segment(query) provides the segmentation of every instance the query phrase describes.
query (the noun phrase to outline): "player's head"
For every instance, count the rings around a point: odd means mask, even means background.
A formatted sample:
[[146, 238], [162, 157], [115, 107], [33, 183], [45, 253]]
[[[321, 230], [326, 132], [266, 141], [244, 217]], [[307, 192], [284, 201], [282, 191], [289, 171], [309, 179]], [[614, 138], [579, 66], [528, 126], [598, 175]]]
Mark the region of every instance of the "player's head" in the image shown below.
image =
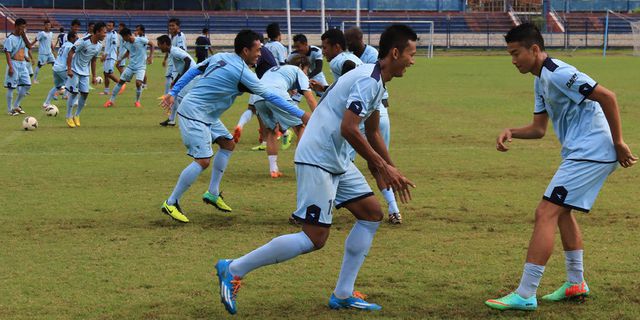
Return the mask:
[[87, 32], [90, 33], [95, 33], [94, 31], [94, 27], [96, 24], [95, 22], [91, 21], [88, 24], [87, 28]]
[[17, 18], [14, 23], [15, 32], [18, 34], [26, 31], [27, 23], [25, 19], [21, 18]]
[[91, 30], [94, 36], [95, 35], [96, 36], [98, 40], [103, 40], [106, 36], [106, 34], [107, 30], [106, 25], [104, 22], [100, 21], [101, 22], [94, 23], [93, 27]]
[[109, 32], [110, 32], [114, 29], [115, 23], [113, 20], [110, 20], [106, 22], [107, 30]]
[[352, 27], [345, 31], [344, 35], [346, 43], [346, 50], [354, 52], [358, 52], [364, 48], [363, 35], [362, 30], [358, 27]]
[[137, 36], [144, 36], [146, 31], [145, 25], [139, 24], [137, 26], [136, 24], [135, 32]]
[[59, 30], [60, 33], [64, 33], [65, 31], [66, 30], [62, 27], [60, 27]]
[[417, 50], [416, 45], [418, 37], [414, 30], [408, 26], [403, 24], [395, 24], [386, 28], [380, 38], [378, 59], [384, 61], [390, 73], [391, 77], [402, 77], [407, 68], [414, 63], [414, 56]]
[[67, 41], [69, 41], [71, 43], [75, 43], [75, 42], [77, 39], [77, 33], [73, 31], [69, 31], [67, 34]]
[[261, 55], [260, 49], [262, 46], [259, 35], [254, 31], [245, 29], [239, 32], [236, 36], [234, 40], [234, 49], [235, 53], [242, 57], [245, 62], [249, 65], [252, 66], [256, 64]]
[[126, 28], [126, 24], [122, 22], [121, 21], [118, 25], [118, 32], [120, 31], [124, 28]]
[[45, 21], [44, 19], [43, 26], [44, 24], [44, 29], [45, 31], [49, 31], [51, 27], [51, 23], [47, 18]]
[[322, 44], [322, 51], [327, 60], [330, 61], [345, 50], [346, 45], [345, 38], [343, 32], [339, 29], [329, 29], [321, 36]]
[[78, 33], [79, 32], [81, 27], [81, 22], [77, 19], [73, 19], [71, 23], [71, 28], [74, 32]]
[[168, 30], [171, 35], [174, 35], [180, 32], [180, 19], [176, 18], [170, 18], [168, 22]]
[[131, 30], [125, 27], [120, 30], [119, 33], [122, 37], [123, 40], [128, 42], [133, 43], [135, 39], [135, 38], [132, 33]]
[[272, 41], [279, 41], [281, 36], [281, 34], [280, 27], [278, 23], [271, 23], [266, 27], [266, 31], [268, 38]]
[[305, 55], [307, 55], [310, 49], [308, 43], [307, 37], [303, 34], [298, 34], [293, 37], [293, 49], [299, 53]]
[[207, 28], [203, 28], [202, 30], [202, 34], [208, 36], [209, 34], [209, 29]]
[[545, 49], [544, 44], [544, 40], [539, 30], [534, 24], [528, 23], [524, 23], [511, 29], [505, 36], [505, 40], [507, 44], [507, 50], [512, 58], [512, 62], [518, 69], [523, 74], [531, 72], [537, 69], [540, 69], [542, 62], [546, 56], [544, 53]]
[[163, 53], [167, 53], [170, 51], [171, 47], [171, 38], [167, 35], [162, 35], [158, 37], [157, 38], [157, 44]]
[[310, 61], [308, 57], [303, 55], [298, 54], [294, 54], [287, 62], [288, 64], [297, 66], [306, 74], [307, 74], [310, 66]]

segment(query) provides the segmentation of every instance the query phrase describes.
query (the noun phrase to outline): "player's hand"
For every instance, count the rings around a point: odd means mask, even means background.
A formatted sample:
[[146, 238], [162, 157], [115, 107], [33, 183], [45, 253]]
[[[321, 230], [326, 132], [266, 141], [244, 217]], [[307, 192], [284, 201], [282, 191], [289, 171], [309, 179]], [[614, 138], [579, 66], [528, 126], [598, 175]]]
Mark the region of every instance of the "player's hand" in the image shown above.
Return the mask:
[[512, 134], [510, 129], [504, 129], [497, 138], [496, 141], [496, 148], [498, 151], [505, 152], [509, 150], [509, 148], [506, 142], [511, 142], [512, 140]]
[[617, 155], [617, 159], [621, 166], [625, 168], [631, 167], [632, 166], [637, 162], [638, 158], [638, 157], [632, 154], [630, 149], [626, 143], [622, 142], [623, 143], [615, 144], [615, 147]]
[[322, 84], [315, 80], [310, 80], [310, 86], [313, 90], [321, 92], [324, 92], [324, 86]]
[[173, 96], [169, 94], [166, 94], [161, 97], [162, 101], [161, 100], [160, 104], [166, 112], [170, 111], [171, 107], [172, 106], [174, 102], [174, 98]]
[[14, 70], [11, 66], [8, 70], [8, 74], [9, 76], [13, 76], [14, 72]]
[[306, 125], [308, 122], [310, 118], [311, 114], [310, 112], [305, 112], [301, 119], [304, 125]]
[[146, 61], [146, 62], [148, 65], [152, 64], [152, 57], [148, 57]]
[[67, 72], [67, 76], [70, 78], [74, 77], [73, 76], [73, 74], [72, 70], [68, 70]]
[[380, 168], [378, 168], [378, 172], [382, 180], [382, 186], [387, 189], [392, 188], [394, 192], [398, 194], [398, 196], [402, 203], [407, 203], [411, 200], [411, 196], [409, 187], [415, 188], [415, 184], [408, 179], [404, 176], [394, 167], [386, 163]]
[[162, 66], [165, 67], [166, 67], [167, 64], [166, 60], [163, 60]]
[[101, 54], [100, 61], [103, 62], [106, 60], [106, 56], [103, 54], [102, 56]]

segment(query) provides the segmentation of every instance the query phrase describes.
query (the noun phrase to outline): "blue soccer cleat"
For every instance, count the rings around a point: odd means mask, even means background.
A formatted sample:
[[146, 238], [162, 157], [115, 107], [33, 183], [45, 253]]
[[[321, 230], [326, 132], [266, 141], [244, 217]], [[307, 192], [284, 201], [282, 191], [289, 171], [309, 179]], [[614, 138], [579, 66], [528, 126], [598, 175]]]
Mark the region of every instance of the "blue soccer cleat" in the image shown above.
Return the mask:
[[221, 301], [225, 307], [226, 310], [231, 314], [236, 314], [237, 310], [236, 301], [237, 292], [238, 292], [241, 286], [241, 278], [232, 276], [229, 270], [229, 266], [232, 260], [224, 259], [219, 259], [215, 266], [218, 279], [219, 280]]
[[498, 299], [490, 299], [484, 302], [488, 307], [499, 310], [524, 310], [529, 311], [536, 310], [537, 306], [537, 301], [536, 296], [532, 296], [528, 298], [524, 298], [515, 292], [513, 292], [503, 297]]
[[352, 308], [356, 309], [376, 311], [377, 310], [381, 310], [382, 308], [381, 306], [373, 303], [365, 302], [366, 297], [367, 296], [357, 291], [354, 291], [351, 297], [344, 299], [338, 299], [332, 292], [329, 302], [329, 306], [331, 309], [335, 309]]

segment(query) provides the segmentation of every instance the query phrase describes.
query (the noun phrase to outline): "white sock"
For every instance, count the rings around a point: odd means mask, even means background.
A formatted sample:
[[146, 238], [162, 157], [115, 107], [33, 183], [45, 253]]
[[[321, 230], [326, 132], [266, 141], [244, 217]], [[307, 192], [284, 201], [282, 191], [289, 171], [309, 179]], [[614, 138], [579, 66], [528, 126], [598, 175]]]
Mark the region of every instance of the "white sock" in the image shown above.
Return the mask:
[[242, 127], [244, 127], [245, 124], [251, 120], [253, 114], [252, 111], [247, 109], [241, 116], [237, 125], [237, 126]]
[[398, 207], [397, 204], [393, 190], [393, 189], [389, 188], [391, 189], [384, 189], [380, 190], [384, 198], [388, 205], [388, 212], [389, 214], [398, 213], [400, 212]]
[[280, 170], [278, 170], [277, 159], [277, 155], [268, 155], [269, 166], [270, 168], [270, 172], [275, 172]]

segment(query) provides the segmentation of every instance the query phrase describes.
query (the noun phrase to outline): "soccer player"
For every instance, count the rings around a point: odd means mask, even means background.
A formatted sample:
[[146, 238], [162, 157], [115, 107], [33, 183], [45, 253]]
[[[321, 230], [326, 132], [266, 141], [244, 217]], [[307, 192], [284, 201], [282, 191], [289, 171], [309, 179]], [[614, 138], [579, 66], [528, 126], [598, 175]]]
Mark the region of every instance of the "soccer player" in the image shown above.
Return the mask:
[[[309, 71], [309, 79], [315, 81], [323, 86], [328, 86], [326, 79], [323, 72], [322, 73], [323, 63], [322, 50], [315, 46], [309, 45], [307, 38], [304, 34], [298, 34], [293, 37], [294, 42], [293, 47], [294, 51], [290, 54], [287, 60], [291, 59], [295, 54], [306, 55], [309, 59], [311, 63]], [[317, 96], [321, 96], [321, 93], [316, 91]], [[295, 99], [299, 100], [298, 98]]]
[[[71, 31], [74, 31], [78, 36], [80, 33], [81, 23], [78, 19], [74, 19], [71, 23]], [[63, 43], [68, 41], [67, 36], [69, 35], [65, 33], [63, 39]]]
[[[7, 63], [4, 85], [7, 90], [7, 111], [9, 115], [14, 116], [25, 113], [20, 106], [21, 101], [26, 95], [31, 85], [31, 80], [29, 76], [28, 65], [26, 57], [26, 51], [31, 45], [25, 33], [27, 24], [25, 20], [21, 18], [17, 18], [14, 23], [14, 31], [7, 36], [3, 45]], [[17, 87], [18, 93], [16, 100], [13, 102], [13, 92]]]
[[[378, 52], [373, 46], [364, 44], [362, 30], [357, 27], [352, 27], [345, 32], [345, 38], [348, 49], [365, 63], [373, 63], [377, 60]], [[388, 222], [392, 224], [402, 224], [402, 217], [393, 190], [384, 188], [379, 185], [377, 185], [387, 204], [388, 210]], [[380, 121], [379, 128], [388, 151], [390, 146], [390, 119], [388, 113], [388, 109], [389, 105], [388, 100], [388, 91], [385, 91], [382, 101], [382, 104], [379, 109], [380, 113]], [[350, 158], [355, 161], [356, 152], [350, 147]], [[364, 126], [360, 125], [361, 132], [364, 134]]]
[[[135, 74], [136, 80], [136, 99], [134, 105], [137, 108], [141, 108], [140, 98], [142, 91], [142, 86], [144, 79], [147, 65], [152, 63], [154, 48], [154, 43], [143, 36], [134, 36], [129, 28], [125, 28], [119, 32], [125, 42], [124, 46], [127, 51], [124, 58], [129, 58], [129, 63], [122, 74], [116, 86], [115, 87], [109, 100], [104, 103], [104, 107], [106, 108], [114, 106], [115, 100], [120, 91], [120, 89], [124, 84], [132, 79]], [[150, 47], [150, 55], [147, 57], [147, 47]]]
[[280, 108], [300, 118], [306, 123], [310, 115], [285, 100], [278, 95], [270, 92], [260, 83], [255, 73], [250, 70], [250, 65], [255, 65], [260, 55], [261, 45], [258, 34], [250, 30], [243, 30], [238, 33], [234, 41], [234, 53], [217, 53], [183, 75], [164, 98], [162, 104], [164, 108], [170, 108], [176, 95], [196, 76], [202, 75], [201, 79], [185, 97], [180, 104], [178, 113], [182, 138], [190, 156], [195, 160], [183, 170], [171, 195], [162, 205], [162, 211], [174, 219], [185, 223], [189, 221], [178, 204], [181, 196], [205, 169], [210, 165], [213, 154], [212, 143], [218, 144], [220, 148], [213, 159], [213, 168], [209, 188], [203, 195], [203, 201], [227, 213], [233, 210], [221, 198], [220, 183], [235, 144], [231, 135], [220, 120], [220, 116], [232, 105], [235, 98], [245, 92], [251, 92], [259, 95]]
[[207, 59], [209, 54], [213, 54], [213, 50], [211, 46], [209, 35], [209, 28], [203, 28], [202, 33], [196, 40], [196, 50], [195, 48], [197, 63], [201, 63], [203, 61]]
[[[310, 63], [306, 56], [297, 55], [290, 60], [290, 65], [286, 65], [275, 67], [266, 72], [260, 80], [266, 88], [279, 95], [293, 104], [295, 103], [289, 95], [289, 91], [294, 90], [303, 94], [312, 112], [316, 107], [316, 101], [309, 85], [309, 81], [307, 74]], [[304, 128], [300, 119], [290, 115], [258, 96], [254, 104], [257, 114], [263, 125], [262, 131], [267, 144], [266, 148], [270, 171], [271, 178], [277, 178], [282, 176], [277, 164], [278, 146], [277, 147], [276, 129], [283, 133], [292, 127], [299, 139], [302, 136]]]
[[91, 36], [93, 32], [93, 29], [95, 25], [95, 22], [91, 21], [90, 21], [87, 26], [87, 30], [83, 37]]
[[73, 44], [77, 39], [76, 32], [70, 31], [66, 38], [70, 41], [65, 42], [59, 50], [58, 55], [54, 64], [53, 69], [53, 77], [54, 85], [48, 94], [44, 103], [43, 104], [43, 108], [49, 105], [51, 101], [54, 97], [57, 92], [63, 88], [68, 78], [67, 71], [67, 59], [69, 51], [73, 48], [74, 44]]
[[[187, 49], [186, 41], [186, 37], [180, 30], [180, 20], [177, 18], [170, 18], [168, 24], [168, 28], [170, 36], [172, 41], [172, 45], [180, 48], [186, 51]], [[172, 76], [174, 72], [173, 67], [171, 60], [168, 60], [168, 52], [164, 58], [163, 62], [163, 66], [166, 66], [165, 81], [165, 94], [168, 93], [171, 87], [171, 83], [173, 82]]]
[[117, 84], [118, 80], [114, 73], [115, 69], [115, 65], [118, 58], [118, 35], [115, 29], [115, 22], [111, 20], [106, 23], [107, 29], [107, 34], [104, 43], [104, 52], [101, 56], [101, 60], [103, 63], [104, 87], [104, 91], [99, 94], [105, 95], [109, 95], [110, 80]]
[[[417, 34], [406, 25], [391, 25], [381, 34], [379, 63], [362, 65], [341, 77], [323, 96], [308, 123], [295, 153], [297, 184], [297, 209], [292, 215], [303, 224], [301, 232], [280, 236], [244, 256], [233, 260], [221, 259], [216, 264], [221, 300], [228, 312], [234, 315], [237, 311], [236, 296], [242, 280], [249, 272], [263, 266], [282, 262], [323, 247], [328, 237], [332, 219], [332, 207], [345, 207], [358, 219], [346, 240], [343, 261], [336, 287], [329, 300], [329, 305], [332, 309], [353, 308], [364, 310], [380, 310], [379, 305], [365, 301], [360, 293], [353, 290], [358, 272], [368, 252], [383, 215], [381, 208], [362, 174], [348, 158], [346, 147], [350, 143], [368, 163], [373, 176], [385, 186], [392, 186], [400, 195], [401, 200], [410, 201], [409, 187], [414, 185], [396, 169], [386, 149], [378, 129], [378, 111], [385, 84], [395, 77], [402, 77], [407, 68], [415, 62]], [[365, 121], [366, 137], [360, 133], [358, 124]]]
[[35, 70], [33, 82], [34, 84], [38, 83], [37, 77], [42, 66], [55, 63], [55, 57], [53, 53], [54, 47], [52, 40], [53, 38], [53, 33], [51, 30], [51, 24], [49, 20], [44, 20], [44, 29], [37, 34], [35, 40], [31, 43], [32, 47], [36, 42], [40, 42], [38, 50], [38, 61], [37, 66]]
[[606, 178], [620, 165], [626, 168], [635, 164], [637, 160], [623, 139], [619, 110], [615, 94], [572, 66], [560, 60], [549, 57], [545, 50], [543, 38], [535, 24], [525, 23], [511, 29], [505, 37], [508, 51], [512, 58], [513, 65], [523, 74], [530, 73], [534, 75], [534, 111], [532, 123], [522, 127], [504, 129], [497, 138], [496, 149], [502, 152], [509, 151], [508, 143], [513, 139], [539, 139], [545, 135], [549, 119], [562, 146], [561, 152], [562, 162], [547, 188], [535, 212], [535, 222], [519, 287], [513, 292], [499, 299], [490, 299], [485, 302], [489, 307], [501, 310], [511, 309], [533, 310], [537, 308], [536, 290], [554, 246], [555, 230], [559, 228], [565, 255], [567, 281], [557, 290], [542, 297], [543, 301], [557, 301], [588, 296], [590, 291], [583, 274], [583, 242], [580, 229], [571, 210], [589, 212]]
[[[344, 74], [362, 64], [361, 60], [351, 52], [346, 51], [346, 42], [343, 32], [339, 29], [330, 29], [321, 35], [322, 47], [322, 53], [330, 64], [330, 68], [334, 77], [334, 82], [338, 80]], [[314, 80], [311, 81], [311, 85], [317, 92], [325, 92], [329, 85], [324, 85]]]
[[[118, 59], [119, 63], [115, 64], [121, 76], [123, 72], [127, 62], [127, 59], [123, 57], [126, 53], [126, 50], [124, 46], [124, 42], [122, 37], [119, 33], [121, 31], [125, 28], [126, 28], [126, 24], [121, 22], [120, 22], [118, 27], [118, 41], [119, 45], [118, 50]], [[126, 83], [122, 88], [123, 91], [126, 86]]]
[[61, 48], [65, 40], [64, 40], [66, 35], [65, 33], [65, 29], [62, 27], [60, 27], [59, 30], [59, 34], [58, 34], [55, 46], [57, 48]]
[[269, 40], [264, 46], [268, 48], [271, 51], [279, 65], [283, 65], [286, 63], [287, 53], [287, 49], [281, 42], [282, 35], [281, 34], [280, 27], [278, 23], [270, 23], [266, 28], [267, 35]]
[[[101, 41], [106, 37], [106, 26], [103, 22], [99, 22], [94, 25], [92, 36], [87, 36], [76, 41], [68, 54], [67, 61], [66, 60], [68, 78], [65, 87], [70, 94], [67, 104], [66, 122], [69, 127], [74, 128], [80, 126], [80, 115], [86, 103], [89, 92], [89, 68], [91, 69], [92, 83], [96, 85], [96, 61], [102, 50], [102, 45]], [[74, 100], [78, 99], [75, 115], [73, 113]]]
[[[164, 54], [168, 54], [168, 59], [170, 59], [174, 68], [174, 73], [171, 77], [174, 79], [171, 85], [172, 86], [191, 68], [195, 67], [196, 64], [191, 56], [184, 50], [171, 44], [171, 38], [165, 34], [157, 38], [158, 46]], [[160, 123], [161, 126], [175, 126], [175, 119], [177, 111], [178, 103], [174, 103], [171, 107], [171, 110], [168, 119]]]

